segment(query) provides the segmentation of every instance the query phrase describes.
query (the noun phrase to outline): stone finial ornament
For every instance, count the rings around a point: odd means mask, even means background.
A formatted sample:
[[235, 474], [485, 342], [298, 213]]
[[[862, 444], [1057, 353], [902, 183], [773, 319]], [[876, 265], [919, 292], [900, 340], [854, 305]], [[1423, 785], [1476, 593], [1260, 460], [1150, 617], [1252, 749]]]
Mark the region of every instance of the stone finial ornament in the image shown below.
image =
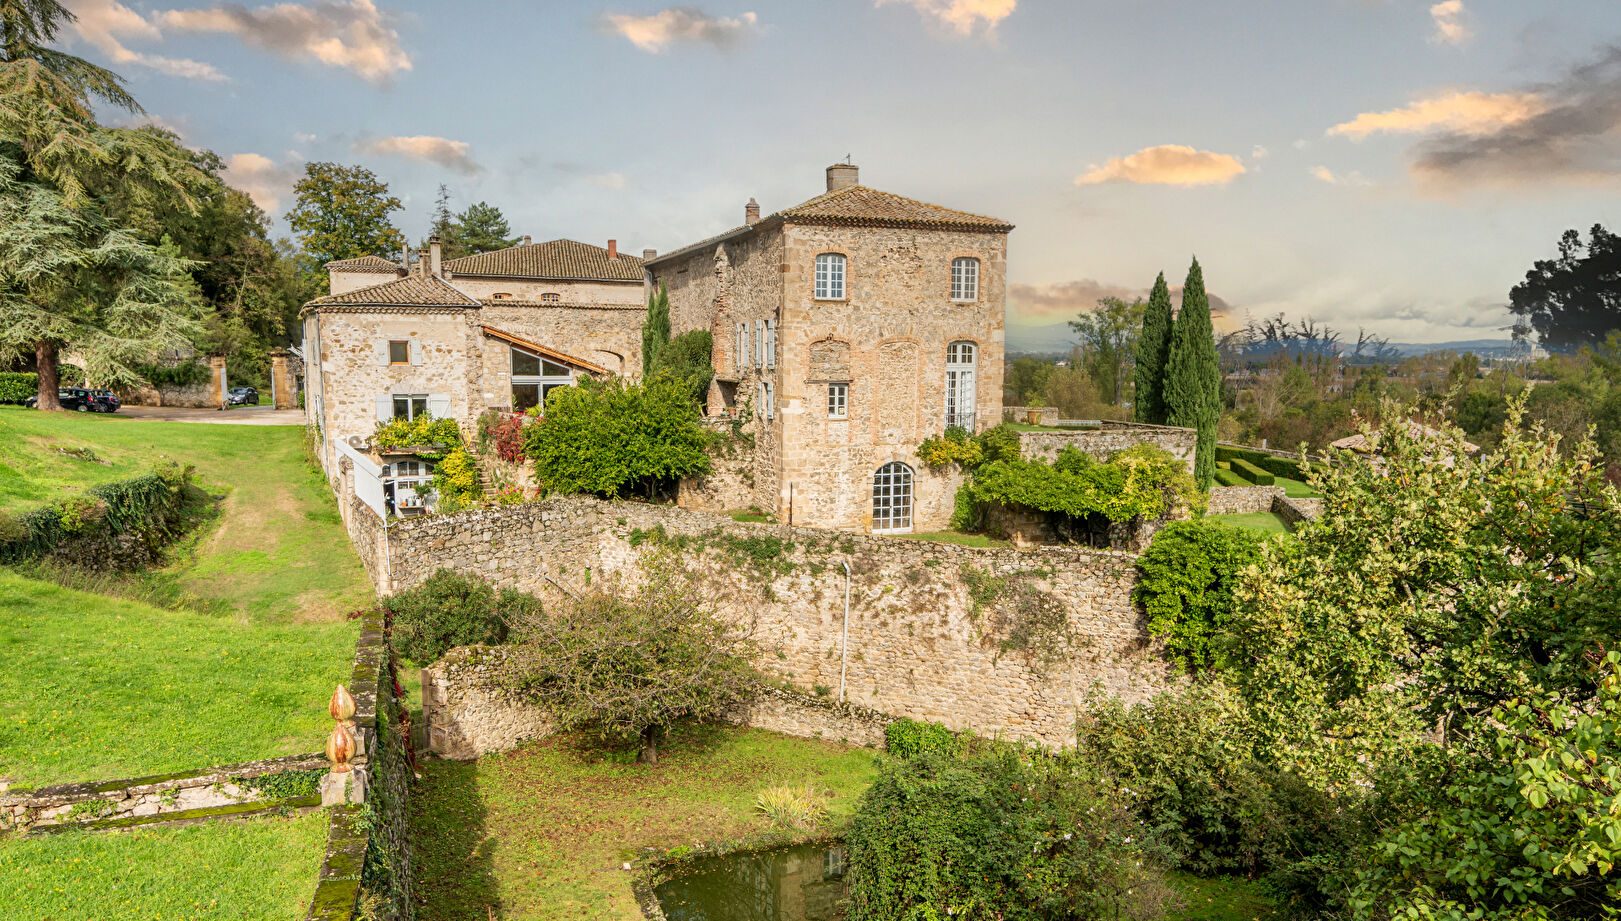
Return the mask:
[[326, 742], [325, 753], [331, 764], [331, 773], [346, 773], [352, 771], [352, 765], [349, 763], [355, 752], [355, 737], [345, 724], [341, 722], [335, 725]]
[[356, 703], [352, 695], [342, 684], [337, 685], [329, 703], [329, 713], [334, 720], [340, 723], [349, 724], [356, 711]]

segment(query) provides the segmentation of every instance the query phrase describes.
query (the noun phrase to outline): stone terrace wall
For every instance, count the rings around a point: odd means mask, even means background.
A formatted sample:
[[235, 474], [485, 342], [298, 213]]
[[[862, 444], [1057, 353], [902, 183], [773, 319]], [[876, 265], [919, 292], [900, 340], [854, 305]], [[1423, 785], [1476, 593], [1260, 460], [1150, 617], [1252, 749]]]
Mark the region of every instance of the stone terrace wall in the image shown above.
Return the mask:
[[1218, 487], [1211, 488], [1207, 509], [1208, 515], [1243, 514], [1273, 511], [1274, 502], [1286, 496], [1285, 489], [1275, 486]]
[[1322, 513], [1323, 499], [1295, 498], [1280, 496], [1275, 498], [1271, 510], [1280, 516], [1291, 529], [1304, 521], [1316, 518]]
[[[482, 576], [493, 582], [547, 596], [563, 589], [573, 593], [618, 577], [634, 580], [648, 554], [667, 552], [692, 574], [706, 595], [732, 616], [755, 618], [766, 670], [805, 690], [837, 688], [845, 584], [843, 563], [852, 569], [848, 657], [848, 701], [879, 712], [1059, 745], [1071, 743], [1075, 716], [1095, 687], [1129, 701], [1143, 701], [1175, 679], [1149, 639], [1129, 596], [1136, 577], [1132, 554], [1061, 547], [1027, 550], [970, 548], [924, 541], [738, 523], [716, 515], [662, 506], [561, 497], [537, 503], [407, 520], [391, 524], [380, 585], [390, 592], [421, 582], [442, 566]], [[1021, 650], [1017, 637], [1033, 617], [1050, 626], [1054, 640]], [[1042, 649], [1057, 660], [1044, 665]]]
[[1144, 443], [1155, 445], [1186, 463], [1190, 474], [1193, 469], [1197, 435], [1194, 429], [1107, 422], [1102, 429], [1020, 432], [1021, 456], [1026, 459], [1052, 461], [1064, 447], [1074, 447], [1099, 460], [1105, 460], [1119, 451]]

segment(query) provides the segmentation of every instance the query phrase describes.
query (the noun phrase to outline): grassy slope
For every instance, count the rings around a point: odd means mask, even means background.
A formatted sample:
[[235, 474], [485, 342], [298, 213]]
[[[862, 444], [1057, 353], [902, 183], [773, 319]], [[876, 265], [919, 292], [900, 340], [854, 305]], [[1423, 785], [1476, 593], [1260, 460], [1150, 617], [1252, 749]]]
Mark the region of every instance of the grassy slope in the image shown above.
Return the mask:
[[67, 833], [16, 840], [0, 848], [0, 880], [5, 880], [5, 893], [0, 898], [0, 921], [73, 921], [77, 919], [217, 919], [283, 921], [302, 917], [315, 888], [327, 829], [324, 812], [299, 816], [113, 834]]
[[716, 732], [698, 739], [678, 740], [651, 769], [623, 759], [581, 752], [559, 739], [473, 763], [429, 762], [413, 806], [413, 837], [418, 870], [417, 893], [426, 899], [419, 916], [444, 921], [486, 921], [490, 911], [504, 919], [640, 919], [627, 872], [619, 867], [642, 847], [666, 848], [734, 838], [766, 830], [769, 824], [752, 810], [756, 793], [769, 786], [808, 783], [832, 792], [829, 811], [842, 818], [876, 774], [873, 752], [757, 731]]
[[1273, 512], [1258, 512], [1256, 513], [1234, 514], [1211, 516], [1213, 520], [1220, 521], [1233, 525], [1267, 533], [1289, 533], [1289, 528], [1283, 519]]

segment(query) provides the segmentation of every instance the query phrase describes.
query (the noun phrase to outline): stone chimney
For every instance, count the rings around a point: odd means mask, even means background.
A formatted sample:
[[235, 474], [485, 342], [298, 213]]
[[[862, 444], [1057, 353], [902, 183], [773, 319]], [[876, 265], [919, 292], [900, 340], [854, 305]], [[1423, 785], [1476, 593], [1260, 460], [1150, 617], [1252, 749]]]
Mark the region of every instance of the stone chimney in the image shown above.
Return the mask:
[[521, 245], [527, 246], [532, 245], [532, 239], [531, 235], [526, 234], [522, 236]]
[[859, 167], [849, 163], [837, 163], [828, 167], [826, 171], [826, 181], [827, 191], [830, 192], [851, 187], [859, 184]]
[[440, 239], [436, 236], [430, 236], [429, 241], [429, 271], [433, 277], [443, 277], [442, 258], [442, 247]]
[[642, 258], [644, 262], [654, 260], [657, 255], [657, 250], [652, 248], [645, 248], [642, 253]]
[[[745, 205], [745, 225], [752, 225], [756, 223], [760, 220], [760, 206], [752, 196]], [[830, 175], [829, 179], [830, 187], [832, 179]]]
[[418, 253], [418, 257], [416, 267], [416, 275], [420, 277], [426, 277], [428, 273], [429, 261], [429, 249], [423, 248]]
[[609, 239], [607, 242], [607, 248], [608, 258], [613, 259], [617, 259], [618, 257], [617, 239]]

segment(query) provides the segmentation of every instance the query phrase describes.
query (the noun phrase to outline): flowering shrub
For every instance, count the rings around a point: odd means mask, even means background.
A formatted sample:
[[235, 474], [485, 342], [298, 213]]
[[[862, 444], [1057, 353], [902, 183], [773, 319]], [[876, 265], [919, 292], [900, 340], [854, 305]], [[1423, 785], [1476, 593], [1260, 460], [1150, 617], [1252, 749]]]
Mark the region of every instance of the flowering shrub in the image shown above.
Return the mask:
[[493, 451], [500, 459], [509, 463], [518, 463], [523, 457], [524, 429], [530, 417], [520, 414], [510, 414], [491, 411], [480, 417], [480, 442], [484, 449]]

